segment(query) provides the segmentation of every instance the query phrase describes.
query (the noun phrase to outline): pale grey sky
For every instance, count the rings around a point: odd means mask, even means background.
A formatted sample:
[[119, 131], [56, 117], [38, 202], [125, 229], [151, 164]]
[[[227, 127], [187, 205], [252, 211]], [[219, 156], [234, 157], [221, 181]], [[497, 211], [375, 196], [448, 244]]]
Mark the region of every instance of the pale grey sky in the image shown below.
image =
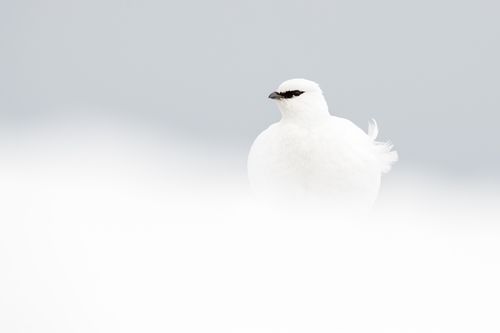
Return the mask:
[[402, 166], [417, 166], [446, 173], [473, 177], [489, 175], [500, 177], [500, 139], [497, 133], [500, 122], [500, 2], [491, 0], [355, 1], [179, 1], [47, 0], [43, 1], [3, 1], [0, 5], [0, 115], [3, 127], [15, 128], [50, 120], [54, 112], [76, 113], [94, 109], [109, 110], [108, 117], [131, 118], [153, 129], [177, 135], [179, 140], [206, 142], [234, 152], [243, 159], [253, 139], [266, 126], [280, 117], [277, 108], [265, 97], [284, 79], [303, 77], [320, 82], [333, 113], [351, 119], [364, 128], [370, 118], [376, 118], [381, 126], [381, 138], [391, 138], [400, 154]]

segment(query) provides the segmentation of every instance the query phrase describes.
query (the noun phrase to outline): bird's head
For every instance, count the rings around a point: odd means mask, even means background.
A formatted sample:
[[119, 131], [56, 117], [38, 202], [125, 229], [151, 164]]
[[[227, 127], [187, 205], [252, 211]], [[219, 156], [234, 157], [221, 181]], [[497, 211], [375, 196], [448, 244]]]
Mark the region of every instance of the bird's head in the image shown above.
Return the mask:
[[277, 90], [271, 93], [268, 97], [276, 101], [284, 119], [308, 119], [323, 115], [328, 114], [328, 106], [321, 90], [318, 84], [312, 81], [304, 79], [292, 79], [284, 82], [279, 86]]

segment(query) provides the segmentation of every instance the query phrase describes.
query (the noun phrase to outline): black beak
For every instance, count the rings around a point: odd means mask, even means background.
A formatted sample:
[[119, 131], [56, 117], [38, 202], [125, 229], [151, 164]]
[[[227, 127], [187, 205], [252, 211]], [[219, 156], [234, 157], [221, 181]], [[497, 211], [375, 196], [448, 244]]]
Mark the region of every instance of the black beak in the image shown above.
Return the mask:
[[281, 99], [282, 97], [279, 93], [275, 92], [272, 92], [268, 97], [268, 98], [273, 99]]

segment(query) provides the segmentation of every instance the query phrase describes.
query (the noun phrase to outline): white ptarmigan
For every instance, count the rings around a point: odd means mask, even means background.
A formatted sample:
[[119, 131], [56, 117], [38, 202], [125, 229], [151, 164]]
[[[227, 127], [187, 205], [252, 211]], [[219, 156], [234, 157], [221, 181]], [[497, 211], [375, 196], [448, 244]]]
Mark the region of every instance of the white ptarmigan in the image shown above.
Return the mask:
[[367, 134], [349, 120], [330, 115], [326, 101], [318, 84], [304, 79], [292, 79], [282, 83], [277, 90], [268, 96], [276, 101], [282, 116], [280, 121], [272, 125], [258, 136], [251, 147], [248, 159], [248, 171], [250, 184], [257, 196], [270, 200], [292, 202], [308, 200], [326, 199], [330, 203], [340, 208], [370, 209], [378, 195], [382, 173], [387, 173], [398, 158], [397, 152], [393, 151], [390, 143], [377, 142], [378, 128], [376, 122], [370, 123]]

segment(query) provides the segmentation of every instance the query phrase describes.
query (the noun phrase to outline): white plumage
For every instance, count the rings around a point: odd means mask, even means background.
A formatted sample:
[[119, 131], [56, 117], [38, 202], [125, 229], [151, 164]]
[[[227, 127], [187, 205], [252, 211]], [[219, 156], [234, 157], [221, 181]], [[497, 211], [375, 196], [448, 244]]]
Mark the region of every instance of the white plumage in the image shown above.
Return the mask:
[[272, 125], [258, 136], [251, 148], [248, 160], [248, 170], [250, 183], [257, 195], [268, 200], [292, 202], [325, 199], [335, 207], [363, 209], [370, 208], [377, 197], [380, 185], [381, 174], [389, 171], [392, 165], [398, 158], [390, 143], [377, 142], [378, 128], [375, 121], [369, 124], [368, 135], [349, 120], [330, 115], [321, 88], [314, 82], [303, 79], [293, 79], [284, 82], [269, 97], [276, 100], [282, 116], [280, 121]]

